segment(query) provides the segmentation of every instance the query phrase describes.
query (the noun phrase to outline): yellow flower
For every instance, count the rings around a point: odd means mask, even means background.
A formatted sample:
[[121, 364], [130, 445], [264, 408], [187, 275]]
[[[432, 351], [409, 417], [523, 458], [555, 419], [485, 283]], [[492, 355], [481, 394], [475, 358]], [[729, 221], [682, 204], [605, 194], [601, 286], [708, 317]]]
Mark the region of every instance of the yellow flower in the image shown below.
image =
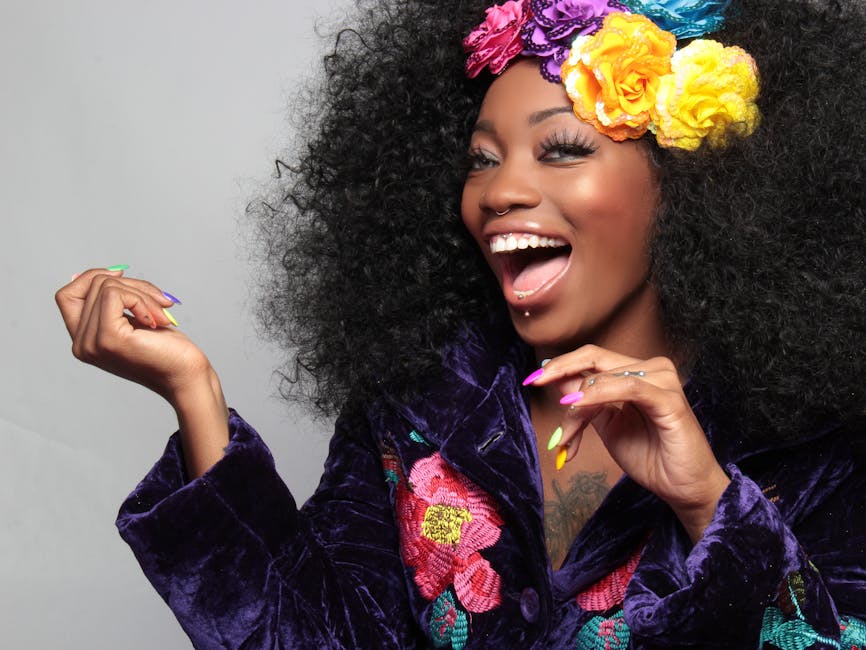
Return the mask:
[[615, 12], [606, 16], [602, 28], [592, 36], [579, 37], [573, 44], [568, 60], [562, 65], [562, 78], [567, 92], [574, 103], [575, 114], [582, 120], [593, 125], [601, 132], [618, 141], [642, 136], [649, 126], [661, 77], [670, 72], [671, 58], [676, 47], [676, 39], [674, 35], [659, 28], [644, 15]]
[[712, 148], [725, 148], [730, 136], [745, 137], [751, 135], [761, 119], [755, 102], [759, 88], [757, 67], [753, 59], [739, 47], [726, 47], [713, 40], [703, 39], [694, 41], [674, 54], [672, 60], [672, 73], [663, 79], [659, 87], [652, 126], [660, 146], [696, 150], [705, 138]]

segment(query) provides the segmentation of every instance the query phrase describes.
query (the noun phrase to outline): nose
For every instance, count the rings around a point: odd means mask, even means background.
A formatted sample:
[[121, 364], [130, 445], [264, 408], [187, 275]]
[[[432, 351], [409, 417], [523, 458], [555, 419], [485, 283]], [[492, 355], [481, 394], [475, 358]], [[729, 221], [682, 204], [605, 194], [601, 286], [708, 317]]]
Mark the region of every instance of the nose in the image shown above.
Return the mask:
[[480, 198], [480, 207], [484, 210], [501, 216], [515, 209], [522, 208], [531, 208], [537, 206], [541, 200], [541, 194], [531, 167], [514, 158], [510, 158], [500, 162], [500, 164], [488, 171], [487, 184]]

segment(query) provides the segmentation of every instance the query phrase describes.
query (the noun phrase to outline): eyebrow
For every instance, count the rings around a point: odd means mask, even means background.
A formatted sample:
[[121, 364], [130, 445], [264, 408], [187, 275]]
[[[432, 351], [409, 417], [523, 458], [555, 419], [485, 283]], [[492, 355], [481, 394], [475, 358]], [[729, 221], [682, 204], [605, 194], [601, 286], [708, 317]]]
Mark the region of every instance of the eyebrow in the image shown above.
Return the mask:
[[[528, 119], [528, 124], [532, 126], [536, 125], [553, 116], [563, 113], [572, 113], [572, 106], [559, 106], [535, 112], [530, 115]], [[493, 133], [495, 130], [491, 121], [487, 120], [479, 120], [473, 127], [472, 131], [476, 132]]]

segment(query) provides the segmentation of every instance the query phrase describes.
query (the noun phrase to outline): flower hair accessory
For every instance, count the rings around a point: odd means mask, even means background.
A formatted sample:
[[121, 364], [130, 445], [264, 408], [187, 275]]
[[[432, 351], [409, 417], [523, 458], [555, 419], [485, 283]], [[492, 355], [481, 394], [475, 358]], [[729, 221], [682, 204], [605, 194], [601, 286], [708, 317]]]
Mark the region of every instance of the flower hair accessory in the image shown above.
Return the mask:
[[661, 147], [695, 151], [705, 142], [711, 148], [725, 148], [732, 137], [748, 137], [756, 129], [761, 117], [755, 102], [759, 91], [758, 70], [753, 59], [739, 47], [727, 47], [710, 39], [698, 39], [677, 50], [677, 38], [695, 38], [722, 27], [729, 0], [675, 0], [661, 1], [633, 0], [513, 0], [487, 9], [485, 21], [464, 40], [464, 48], [469, 54], [465, 72], [475, 78], [486, 66], [497, 75], [518, 55], [539, 57], [542, 76], [551, 82], [561, 82], [573, 103], [576, 116], [616, 141], [641, 138], [649, 129]]

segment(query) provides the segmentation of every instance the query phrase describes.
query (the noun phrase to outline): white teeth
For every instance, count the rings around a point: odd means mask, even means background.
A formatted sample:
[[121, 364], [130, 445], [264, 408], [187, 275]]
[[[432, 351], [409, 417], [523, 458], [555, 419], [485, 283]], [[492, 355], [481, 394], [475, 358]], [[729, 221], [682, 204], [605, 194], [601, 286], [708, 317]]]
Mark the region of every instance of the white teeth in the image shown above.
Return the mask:
[[510, 234], [496, 235], [489, 240], [490, 252], [495, 253], [511, 252], [517, 250], [541, 248], [554, 248], [567, 246], [567, 242], [558, 238], [524, 234]]

